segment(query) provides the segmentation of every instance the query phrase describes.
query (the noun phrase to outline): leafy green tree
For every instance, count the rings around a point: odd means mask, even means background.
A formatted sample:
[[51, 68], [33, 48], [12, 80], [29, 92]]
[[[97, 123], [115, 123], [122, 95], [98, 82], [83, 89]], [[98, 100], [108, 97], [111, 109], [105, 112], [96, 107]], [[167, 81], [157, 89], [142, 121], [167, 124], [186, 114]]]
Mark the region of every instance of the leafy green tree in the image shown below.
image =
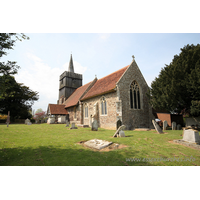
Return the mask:
[[31, 91], [29, 87], [22, 85], [24, 84], [18, 83], [16, 82], [15, 78], [11, 76], [7, 76], [6, 79], [3, 75], [3, 77], [0, 77], [1, 80], [3, 78], [5, 82], [5, 89], [3, 93], [1, 94], [0, 103], [1, 113], [6, 114], [9, 112], [7, 111], [11, 111], [11, 120], [13, 120], [15, 118], [20, 118], [22, 119], [27, 118], [31, 118], [31, 114], [29, 111], [31, 108], [35, 100], [36, 101], [39, 99], [38, 92]]
[[[7, 114], [9, 110], [10, 112], [11, 110], [11, 121], [15, 118], [24, 118], [31, 117], [29, 111], [34, 102], [38, 100], [39, 99], [38, 92], [34, 92], [28, 87], [20, 83], [17, 83], [13, 75], [15, 75], [20, 67], [15, 63], [17, 62], [7, 61], [7, 63], [3, 62], [0, 62], [0, 112], [3, 114]], [[13, 49], [14, 44], [18, 40], [22, 41], [22, 39], [29, 39], [26, 35], [22, 34], [10, 33], [0, 33], [0, 58], [7, 55], [7, 50]]]
[[193, 114], [197, 112], [193, 110], [197, 107], [193, 106], [191, 111], [192, 101], [200, 101], [200, 44], [195, 45], [191, 45], [187, 45], [181, 48], [181, 52], [179, 55], [175, 55], [172, 61], [169, 65], [165, 65], [165, 67], [161, 69], [159, 76], [152, 82], [149, 95], [150, 102], [154, 109], [163, 109], [169, 112], [182, 113], [186, 113]]
[[[7, 50], [9, 50], [13, 49], [14, 45], [17, 40], [22, 41], [22, 39], [30, 39], [25, 34], [21, 33], [22, 34], [10, 33], [0, 33], [0, 58], [7, 55]], [[8, 63], [2, 62], [0, 62], [0, 76], [3, 75], [13, 75], [17, 73], [17, 72], [20, 67], [17, 64], [16, 66], [16, 62], [8, 61], [6, 62]]]
[[195, 116], [200, 116], [200, 101], [192, 101], [191, 104], [192, 104], [190, 108], [191, 115], [197, 117]]

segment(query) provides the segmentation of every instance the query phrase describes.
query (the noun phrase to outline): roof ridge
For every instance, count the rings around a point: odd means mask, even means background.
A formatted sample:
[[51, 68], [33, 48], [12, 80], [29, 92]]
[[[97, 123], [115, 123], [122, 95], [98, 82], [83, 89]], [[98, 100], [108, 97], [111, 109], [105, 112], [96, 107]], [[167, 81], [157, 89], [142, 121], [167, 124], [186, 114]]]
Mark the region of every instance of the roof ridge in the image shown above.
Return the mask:
[[116, 71], [111, 73], [111, 74], [105, 76], [97, 80], [97, 81], [107, 77], [122, 70], [130, 66], [131, 65], [128, 65]]

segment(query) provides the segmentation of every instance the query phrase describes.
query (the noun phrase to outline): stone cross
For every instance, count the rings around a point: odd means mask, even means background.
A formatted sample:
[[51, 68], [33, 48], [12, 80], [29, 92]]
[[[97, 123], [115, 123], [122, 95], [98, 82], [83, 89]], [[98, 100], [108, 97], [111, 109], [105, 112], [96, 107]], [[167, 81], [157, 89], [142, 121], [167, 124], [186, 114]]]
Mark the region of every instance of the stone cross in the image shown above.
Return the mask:
[[133, 60], [135, 60], [135, 56], [133, 54], [132, 56]]
[[159, 134], [163, 133], [162, 129], [160, 127], [155, 121], [156, 120], [152, 120], [152, 122], [154, 126], [154, 127]]
[[127, 126], [123, 125], [119, 127], [113, 136], [113, 137], [117, 137], [117, 136], [121, 130], [127, 128], [125, 127]]

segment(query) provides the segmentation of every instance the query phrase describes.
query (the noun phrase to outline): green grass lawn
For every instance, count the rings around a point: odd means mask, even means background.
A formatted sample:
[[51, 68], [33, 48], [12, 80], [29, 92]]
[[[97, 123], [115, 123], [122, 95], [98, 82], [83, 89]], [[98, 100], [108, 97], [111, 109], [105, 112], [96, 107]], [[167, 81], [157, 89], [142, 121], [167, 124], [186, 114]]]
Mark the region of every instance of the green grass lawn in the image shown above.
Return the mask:
[[[99, 131], [91, 131], [90, 128], [80, 128], [71, 130], [63, 124], [46, 124], [20, 125], [11, 124], [8, 128], [4, 125], [0, 125], [0, 165], [3, 166], [124, 166], [126, 165], [133, 166], [191, 166], [200, 165], [200, 150], [193, 149], [182, 145], [180, 145], [167, 142], [174, 139], [182, 139], [182, 131], [176, 130], [177, 131], [167, 130], [165, 134], [158, 134], [154, 131], [125, 131], [126, 138], [114, 138], [112, 137], [116, 130], [108, 130], [99, 128]], [[78, 142], [93, 139], [101, 139], [114, 142], [115, 143], [127, 145], [128, 147], [121, 149], [117, 149], [110, 151], [94, 151], [81, 145], [77, 144]], [[173, 160], [167, 162], [168, 158]]]

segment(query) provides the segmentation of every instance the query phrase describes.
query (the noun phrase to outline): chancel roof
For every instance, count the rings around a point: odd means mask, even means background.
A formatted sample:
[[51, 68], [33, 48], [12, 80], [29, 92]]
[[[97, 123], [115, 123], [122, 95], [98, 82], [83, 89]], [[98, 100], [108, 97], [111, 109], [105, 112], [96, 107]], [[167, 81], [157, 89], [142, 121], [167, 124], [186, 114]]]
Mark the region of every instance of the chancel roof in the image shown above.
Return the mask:
[[96, 82], [87, 93], [83, 96], [81, 100], [83, 100], [97, 96], [114, 91], [116, 84], [119, 80], [123, 74], [129, 66], [129, 65], [125, 67], [106, 76], [96, 81]]

